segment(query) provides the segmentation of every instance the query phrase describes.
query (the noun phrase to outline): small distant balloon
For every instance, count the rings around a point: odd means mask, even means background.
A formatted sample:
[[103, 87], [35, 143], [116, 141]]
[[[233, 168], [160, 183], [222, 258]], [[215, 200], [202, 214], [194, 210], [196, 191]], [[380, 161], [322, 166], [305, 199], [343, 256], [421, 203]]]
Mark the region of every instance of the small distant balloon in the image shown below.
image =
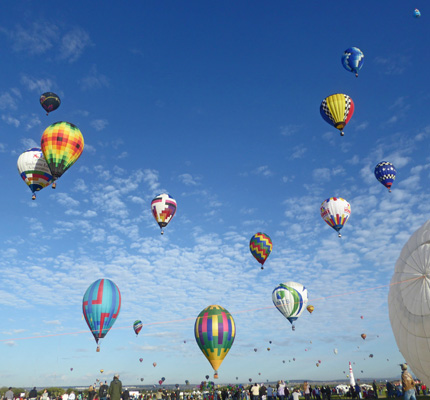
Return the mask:
[[270, 351], [270, 348], [267, 348], [267, 351]]
[[249, 382], [252, 382], [252, 378], [249, 378]]
[[306, 308], [308, 312], [312, 314], [312, 313], [314, 310], [314, 306], [312, 305], [308, 305]]
[[294, 359], [293, 357], [293, 361], [296, 361], [295, 357]]
[[318, 368], [320, 364], [318, 363], [316, 363], [316, 365]]
[[351, 47], [344, 51], [341, 61], [344, 68], [348, 71], [354, 73], [357, 78], [358, 76], [358, 71], [362, 68], [364, 61], [364, 54], [359, 48], [355, 47]]
[[336, 354], [337, 355], [338, 354], [338, 350], [336, 347], [333, 351], [335, 355]]
[[144, 378], [139, 379], [143, 382], [144, 380]]
[[134, 332], [136, 333], [136, 337], [142, 329], [143, 326], [142, 321], [138, 320], [136, 320], [133, 325]]
[[367, 336], [365, 333], [362, 333], [361, 336], [363, 340], [365, 340]]
[[254, 352], [257, 352], [257, 348], [254, 348]]
[[377, 164], [374, 170], [374, 174], [377, 180], [382, 184], [391, 192], [391, 187], [396, 177], [397, 172], [394, 166], [391, 162], [387, 161], [381, 161], [381, 162]]
[[100, 369], [100, 373], [103, 373], [105, 371], [102, 369]]
[[414, 17], [416, 18], [420, 18], [421, 16], [421, 12], [417, 9], [415, 9], [414, 12]]
[[257, 232], [250, 240], [249, 247], [251, 253], [254, 257], [261, 265], [261, 269], [264, 269], [264, 264], [266, 260], [272, 251], [273, 245], [271, 238], [266, 234], [261, 232]]
[[142, 362], [143, 362], [143, 358], [139, 358], [139, 361]]
[[369, 357], [372, 358], [375, 356], [372, 354], [370, 354]]
[[209, 379], [209, 375], [204, 376], [207, 378], [205, 379]]
[[73, 368], [70, 368], [70, 371], [73, 371]]
[[152, 365], [154, 366], [152, 367], [156, 367], [157, 365], [157, 363], [155, 361]]
[[283, 360], [283, 363], [285, 363], [285, 360]]
[[44, 92], [40, 97], [40, 103], [46, 112], [46, 115], [55, 110], [60, 106], [61, 102], [59, 96], [52, 92]]

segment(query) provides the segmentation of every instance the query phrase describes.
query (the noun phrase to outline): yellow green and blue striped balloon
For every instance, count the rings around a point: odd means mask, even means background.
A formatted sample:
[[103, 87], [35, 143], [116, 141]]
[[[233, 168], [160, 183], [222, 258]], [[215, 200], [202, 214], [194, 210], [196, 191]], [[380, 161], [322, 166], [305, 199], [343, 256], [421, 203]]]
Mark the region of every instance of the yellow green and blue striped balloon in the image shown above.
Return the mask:
[[261, 232], [257, 232], [250, 240], [250, 244], [249, 245], [251, 253], [258, 262], [262, 265], [261, 270], [265, 262], [272, 251], [273, 245], [271, 238], [266, 234]]

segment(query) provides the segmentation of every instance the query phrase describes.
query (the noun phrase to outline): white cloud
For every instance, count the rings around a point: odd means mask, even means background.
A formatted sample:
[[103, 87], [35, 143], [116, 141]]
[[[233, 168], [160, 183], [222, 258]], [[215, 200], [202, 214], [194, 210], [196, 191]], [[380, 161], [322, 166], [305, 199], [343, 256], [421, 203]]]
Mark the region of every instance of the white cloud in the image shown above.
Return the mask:
[[198, 185], [198, 182], [199, 178], [194, 177], [190, 174], [186, 173], [178, 176], [178, 178], [184, 185], [189, 186], [193, 186]]
[[304, 154], [305, 154], [307, 150], [305, 147], [301, 146], [296, 146], [293, 148], [293, 152], [291, 155], [291, 159], [298, 159], [302, 158]]
[[75, 28], [68, 32], [62, 37], [60, 47], [60, 58], [73, 62], [77, 60], [81, 55], [85, 48], [92, 44], [90, 39], [88, 33], [81, 28]]
[[266, 165], [256, 168], [253, 172], [254, 174], [266, 177], [268, 177], [273, 175], [273, 172], [269, 169], [270, 168]]
[[79, 80], [80, 85], [82, 90], [98, 89], [111, 86], [109, 80], [105, 75], [98, 73], [96, 65], [93, 65], [90, 70], [87, 76]]
[[300, 125], [299, 125], [287, 124], [289, 125], [282, 126], [280, 129], [281, 135], [286, 136], [290, 136], [297, 133], [301, 128]]
[[39, 144], [34, 141], [33, 139], [29, 138], [24, 138], [20, 140], [22, 141], [21, 142], [25, 148], [25, 150], [32, 148], [39, 147], [40, 149], [40, 142]]
[[105, 119], [98, 119], [91, 121], [90, 125], [96, 130], [99, 131], [101, 131], [107, 127], [108, 123], [109, 122]]
[[3, 115], [2, 114], [1, 119], [9, 125], [16, 126], [14, 127], [18, 127], [20, 126], [20, 122], [19, 120], [15, 118], [10, 116], [10, 115]]
[[0, 94], [0, 109], [3, 110], [15, 110], [18, 108], [17, 103], [18, 103], [17, 98], [19, 98], [22, 96], [16, 96], [16, 93], [12, 94], [8, 92], [3, 92], [5, 93]]
[[36, 79], [24, 74], [24, 75], [21, 76], [21, 84], [22, 84], [28, 88], [28, 90], [36, 92], [40, 94], [44, 93], [45, 92], [52, 91], [55, 86], [52, 80], [48, 78], [46, 79]]
[[154, 191], [159, 189], [160, 185], [158, 181], [159, 175], [158, 171], [149, 169], [146, 169], [143, 171], [144, 175], [144, 179], [143, 177], [144, 182], [148, 184], [150, 189]]

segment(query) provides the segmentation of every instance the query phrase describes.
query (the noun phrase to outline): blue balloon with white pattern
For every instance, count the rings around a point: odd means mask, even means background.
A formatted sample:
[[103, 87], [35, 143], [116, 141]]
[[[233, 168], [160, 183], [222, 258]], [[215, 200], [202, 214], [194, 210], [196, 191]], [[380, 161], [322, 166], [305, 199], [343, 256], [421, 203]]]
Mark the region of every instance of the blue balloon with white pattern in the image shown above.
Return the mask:
[[362, 68], [364, 61], [364, 54], [359, 48], [355, 47], [351, 47], [344, 51], [341, 61], [344, 68], [349, 71], [353, 73], [358, 77], [358, 71]]
[[416, 10], [415, 8], [414, 13], [415, 18], [420, 18], [421, 16], [421, 14], [419, 10], [417, 8]]
[[397, 172], [394, 166], [391, 162], [386, 161], [382, 161], [376, 165], [374, 172], [376, 179], [382, 184], [391, 192], [391, 187], [396, 177]]

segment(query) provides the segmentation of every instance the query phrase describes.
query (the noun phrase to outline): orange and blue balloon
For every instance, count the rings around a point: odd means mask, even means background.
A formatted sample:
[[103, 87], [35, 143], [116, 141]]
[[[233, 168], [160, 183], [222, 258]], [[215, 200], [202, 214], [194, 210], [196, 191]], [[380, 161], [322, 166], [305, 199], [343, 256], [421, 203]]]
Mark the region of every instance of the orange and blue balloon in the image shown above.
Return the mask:
[[391, 192], [391, 187], [396, 177], [397, 172], [394, 166], [391, 162], [386, 161], [382, 161], [376, 165], [374, 172], [376, 179], [382, 184]]
[[90, 285], [84, 295], [83, 300], [83, 314], [87, 324], [92, 333], [97, 344], [97, 351], [100, 351], [100, 340], [105, 337], [115, 322], [119, 314], [121, 306], [121, 294], [116, 284], [112, 281], [108, 279], [99, 279]]
[[261, 269], [264, 269], [263, 265], [272, 251], [273, 245], [271, 238], [266, 234], [261, 232], [257, 232], [250, 240], [250, 244], [249, 245], [251, 253], [254, 257], [261, 265]]

